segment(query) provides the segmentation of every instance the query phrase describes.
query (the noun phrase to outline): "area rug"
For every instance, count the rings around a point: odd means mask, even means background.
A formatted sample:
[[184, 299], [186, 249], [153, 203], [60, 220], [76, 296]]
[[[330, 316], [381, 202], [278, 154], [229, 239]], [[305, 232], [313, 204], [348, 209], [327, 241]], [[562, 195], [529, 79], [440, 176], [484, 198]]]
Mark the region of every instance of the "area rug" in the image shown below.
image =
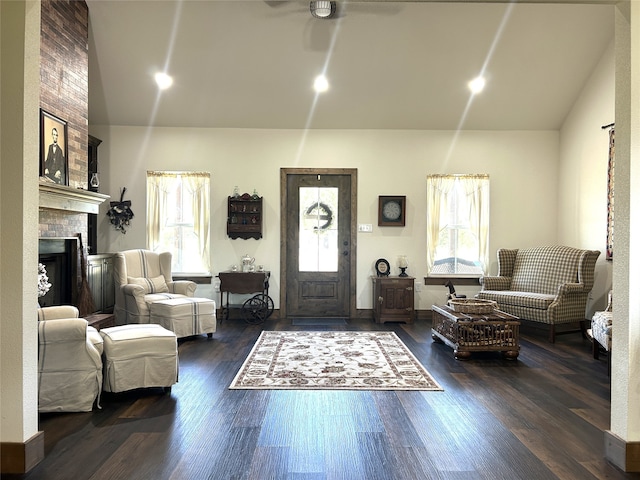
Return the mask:
[[325, 389], [348, 390], [416, 390], [439, 391], [443, 390], [398, 337], [394, 332], [363, 332], [263, 331], [229, 388], [234, 389]]

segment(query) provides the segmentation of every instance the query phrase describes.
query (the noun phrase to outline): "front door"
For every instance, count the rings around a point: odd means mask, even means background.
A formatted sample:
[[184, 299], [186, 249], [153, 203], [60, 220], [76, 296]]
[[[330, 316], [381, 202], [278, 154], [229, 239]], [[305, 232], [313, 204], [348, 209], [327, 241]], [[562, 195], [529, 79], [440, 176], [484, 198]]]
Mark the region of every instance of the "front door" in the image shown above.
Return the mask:
[[288, 317], [348, 317], [355, 313], [355, 205], [356, 171], [341, 169], [282, 169], [282, 180], [284, 191], [281, 215], [283, 222], [282, 266], [281, 313]]

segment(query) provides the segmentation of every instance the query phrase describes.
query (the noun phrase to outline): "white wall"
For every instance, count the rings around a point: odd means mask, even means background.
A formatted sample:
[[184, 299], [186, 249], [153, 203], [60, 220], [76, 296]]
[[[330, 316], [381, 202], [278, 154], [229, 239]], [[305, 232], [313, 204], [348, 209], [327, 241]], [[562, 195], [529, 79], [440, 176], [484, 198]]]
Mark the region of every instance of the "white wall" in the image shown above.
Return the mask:
[[561, 129], [560, 158], [560, 176], [558, 200], [558, 241], [563, 244], [602, 251], [596, 266], [596, 274], [592, 298], [587, 306], [589, 319], [595, 310], [602, 310], [606, 305], [606, 296], [612, 284], [612, 262], [605, 261], [607, 220], [607, 179], [609, 130], [600, 127], [613, 123], [615, 118], [615, 62], [614, 45], [612, 41], [582, 91]]
[[[462, 132], [458, 137], [451, 131], [274, 130], [159, 128], [91, 126], [91, 134], [103, 140], [98, 152], [101, 175], [101, 191], [117, 199], [123, 186], [127, 188], [125, 199], [131, 200], [135, 216], [126, 235], [116, 232], [108, 223], [105, 204], [100, 217], [98, 247], [101, 253], [145, 247], [145, 171], [151, 169], [210, 171], [212, 176], [211, 213], [212, 268], [214, 274], [227, 269], [247, 253], [272, 272], [271, 295], [279, 308], [280, 196], [279, 181], [280, 167], [331, 167], [358, 168], [358, 223], [373, 224], [373, 233], [359, 233], [357, 255], [357, 308], [371, 309], [370, 275], [374, 274], [374, 261], [383, 256], [395, 267], [397, 255], [406, 254], [410, 263], [408, 273], [422, 281], [425, 274], [426, 202], [426, 175], [430, 173], [489, 173], [491, 182], [491, 225], [492, 273], [496, 273], [495, 252], [500, 247], [523, 247], [555, 243], [557, 235], [557, 173], [559, 157], [559, 133], [554, 131], [532, 132], [502, 132], [478, 131]], [[252, 193], [254, 187], [264, 198], [264, 238], [260, 240], [231, 240], [226, 237], [226, 199], [235, 185], [242, 191]], [[407, 195], [407, 227], [377, 227], [377, 203], [378, 195]], [[446, 291], [440, 286], [424, 289], [416, 297], [416, 309], [425, 309], [444, 300]]]
[[[0, 216], [3, 220], [0, 235], [0, 408], [0, 443], [8, 445], [25, 443], [38, 434], [38, 365], [37, 298], [38, 212], [39, 124], [38, 115], [40, 84], [39, 54], [40, 48], [40, 2], [0, 2], [0, 22], [2, 30], [2, 53], [0, 102], [2, 106], [2, 124], [0, 147], [1, 164], [0, 173]], [[26, 451], [26, 463], [37, 461], [42, 454], [35, 441]]]

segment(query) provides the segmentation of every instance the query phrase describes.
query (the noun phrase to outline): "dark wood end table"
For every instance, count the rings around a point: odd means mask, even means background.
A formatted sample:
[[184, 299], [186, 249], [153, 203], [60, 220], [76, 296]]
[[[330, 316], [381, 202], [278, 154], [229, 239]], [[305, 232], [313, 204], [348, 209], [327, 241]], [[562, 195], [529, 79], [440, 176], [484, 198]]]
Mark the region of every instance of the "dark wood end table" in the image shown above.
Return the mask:
[[115, 326], [115, 315], [112, 313], [95, 313], [85, 317], [89, 325], [92, 326], [98, 330], [109, 327]]
[[432, 305], [432, 337], [434, 341], [444, 343], [453, 348], [456, 360], [464, 360], [469, 358], [473, 352], [499, 351], [506, 359], [516, 360], [519, 354], [520, 347], [519, 342], [519, 331], [520, 323], [518, 318], [499, 310], [495, 310], [488, 314], [467, 314], [454, 311], [450, 307]]

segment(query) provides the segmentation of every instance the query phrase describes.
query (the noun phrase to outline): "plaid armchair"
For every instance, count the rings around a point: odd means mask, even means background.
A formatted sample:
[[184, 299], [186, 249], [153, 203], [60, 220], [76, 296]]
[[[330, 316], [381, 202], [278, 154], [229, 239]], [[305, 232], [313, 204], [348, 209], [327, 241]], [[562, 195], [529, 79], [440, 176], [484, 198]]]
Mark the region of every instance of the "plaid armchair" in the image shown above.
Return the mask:
[[476, 298], [496, 301], [499, 309], [523, 319], [550, 325], [549, 340], [554, 343], [557, 324], [584, 323], [588, 294], [593, 288], [595, 264], [600, 252], [592, 250], [583, 250], [565, 246], [546, 246], [526, 249], [498, 249], [498, 276], [487, 276], [481, 279], [482, 287]]

